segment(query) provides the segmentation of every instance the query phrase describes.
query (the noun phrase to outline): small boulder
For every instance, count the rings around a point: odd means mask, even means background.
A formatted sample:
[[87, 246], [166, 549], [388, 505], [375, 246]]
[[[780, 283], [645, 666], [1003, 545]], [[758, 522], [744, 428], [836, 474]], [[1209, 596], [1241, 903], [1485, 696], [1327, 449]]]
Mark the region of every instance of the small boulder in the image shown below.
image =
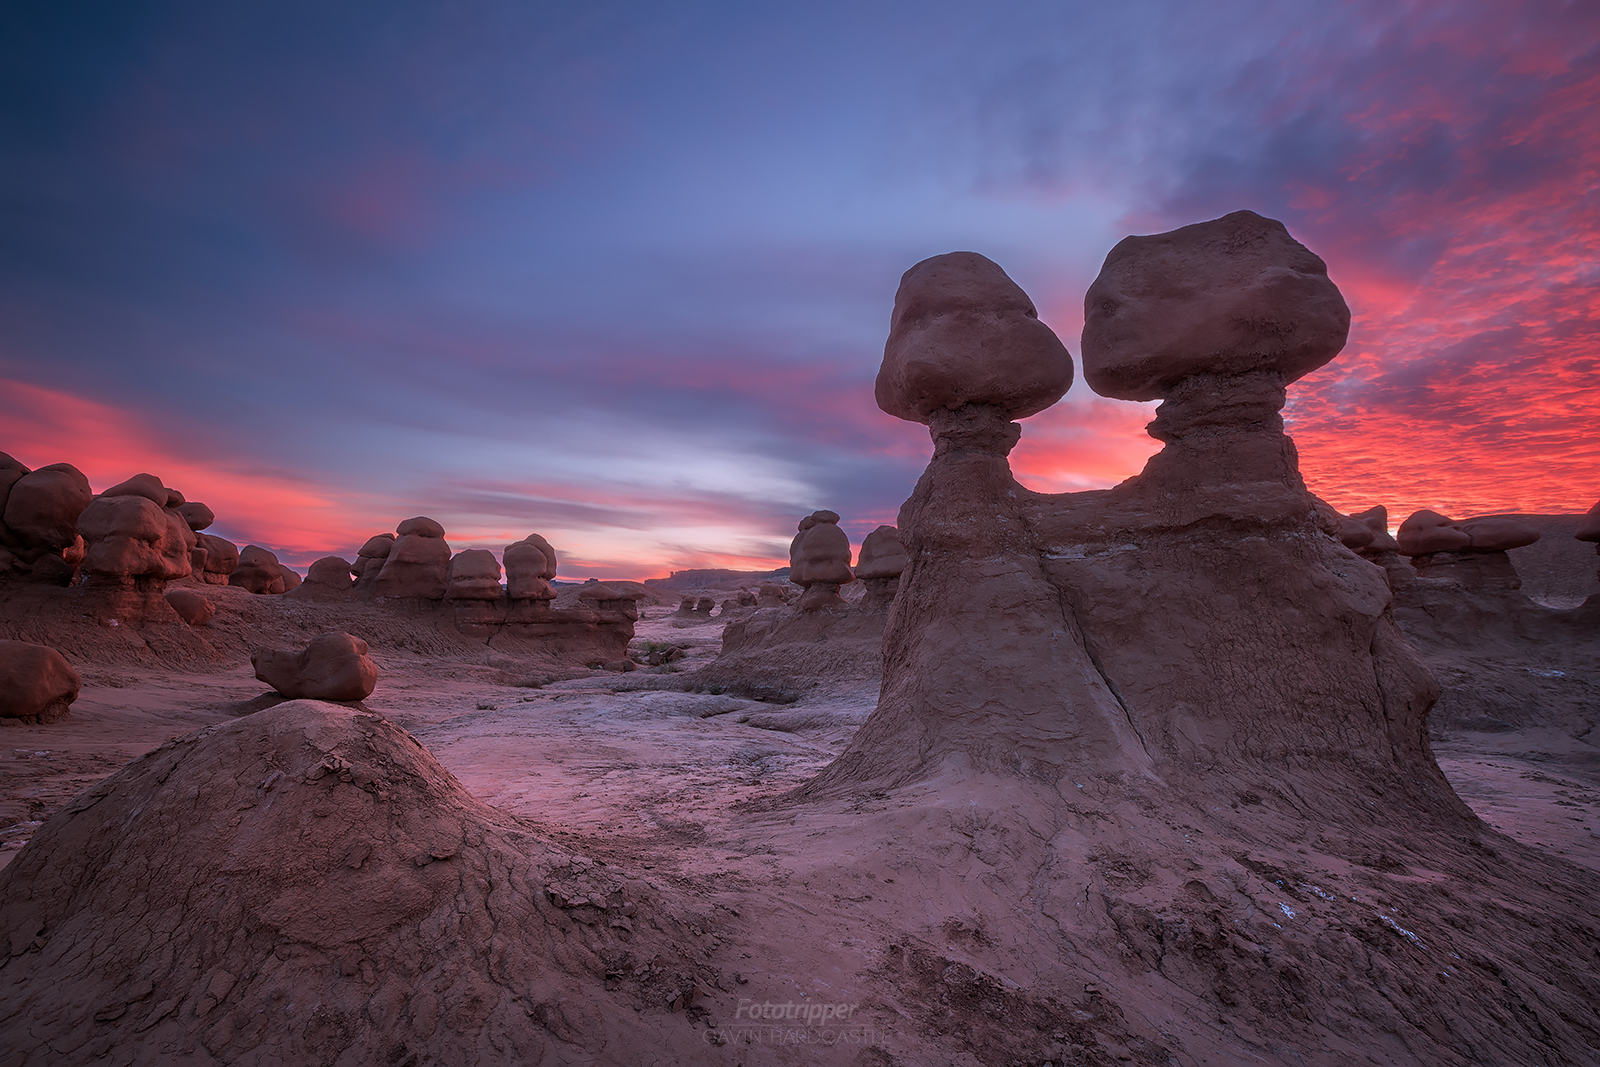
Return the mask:
[[191, 627], [201, 626], [211, 619], [215, 611], [214, 605], [206, 596], [189, 589], [174, 589], [166, 592], [165, 597], [176, 613]]
[[374, 691], [378, 675], [377, 667], [369, 656], [366, 642], [347, 633], [337, 632], [318, 636], [301, 652], [262, 647], [251, 654], [256, 677], [286, 697], [338, 701], [362, 701]]
[[103, 491], [99, 496], [106, 497], [139, 496], [148, 499], [163, 509], [168, 506], [169, 490], [163, 485], [157, 476], [146, 473], [140, 473]]
[[207, 505], [199, 502], [185, 502], [176, 508], [179, 514], [194, 532], [198, 533], [206, 529], [215, 522], [215, 515]]
[[1441, 551], [1459, 551], [1471, 545], [1471, 536], [1457, 528], [1454, 520], [1434, 511], [1424, 509], [1416, 512], [1402, 522], [1397, 532], [1398, 553], [1409, 556], [1418, 556]]
[[227, 584], [245, 589], [250, 592], [263, 595], [284, 593], [285, 585], [281, 565], [273, 552], [251, 544], [240, 551], [237, 565], [227, 579]]
[[49, 723], [66, 717], [81, 688], [81, 677], [57, 650], [46, 646], [21, 641], [0, 640], [0, 717], [17, 719], [30, 723]]

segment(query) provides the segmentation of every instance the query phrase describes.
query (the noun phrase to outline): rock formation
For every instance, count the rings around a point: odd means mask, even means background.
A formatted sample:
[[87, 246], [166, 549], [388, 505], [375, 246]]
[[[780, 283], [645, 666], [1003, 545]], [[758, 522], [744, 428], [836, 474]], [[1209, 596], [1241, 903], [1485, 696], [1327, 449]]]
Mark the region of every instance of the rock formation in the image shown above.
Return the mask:
[[189, 576], [193, 569], [192, 550], [197, 547], [197, 537], [178, 511], [165, 505], [171, 494], [154, 475], [140, 474], [113, 487], [91, 501], [80, 514], [77, 525], [86, 547], [82, 568], [93, 582], [119, 584], [131, 588], [146, 585], [159, 589], [165, 582]]
[[757, 604], [759, 608], [784, 607], [788, 602], [787, 591], [783, 583], [773, 582], [764, 582], [759, 586]]
[[204, 533], [196, 533], [196, 547], [190, 551], [194, 577], [208, 584], [226, 585], [239, 564], [240, 556], [239, 548], [232, 542], [215, 535]]
[[401, 522], [397, 528], [397, 538], [386, 557], [372, 590], [373, 595], [381, 597], [403, 597], [439, 600], [445, 598], [451, 554], [442, 526], [431, 518], [417, 517]]
[[671, 918], [645, 884], [559, 847], [470, 795], [413, 737], [380, 715], [311, 701], [294, 701], [168, 742], [87, 791], [48, 822], [0, 875], [0, 952], [9, 948], [0, 1046], [22, 1063], [115, 1061], [142, 1067], [174, 1063], [554, 1063], [600, 1049], [611, 1063], [700, 1062], [706, 1033], [670, 1010], [714, 980], [686, 923]]
[[370, 695], [375, 687], [378, 675], [377, 667], [369, 656], [367, 642], [346, 633], [339, 632], [319, 635], [302, 651], [261, 648], [252, 653], [251, 660], [257, 678], [287, 697], [340, 701], [360, 701]]
[[76, 529], [77, 518], [92, 498], [87, 479], [71, 464], [54, 464], [33, 472], [10, 456], [0, 452], [0, 581], [10, 577], [43, 584], [66, 585], [74, 579], [85, 549]]
[[[1596, 553], [1600, 556], [1600, 503], [1598, 503], [1586, 513], [1585, 520], [1579, 527], [1574, 536], [1577, 540], [1596, 544]], [[1596, 575], [1600, 575], [1599, 570]]]
[[537, 534], [531, 534], [522, 541], [506, 546], [504, 553], [507, 597], [519, 600], [552, 600], [556, 596], [549, 582], [556, 576], [557, 560], [555, 551], [543, 537]]
[[839, 514], [826, 510], [820, 510], [801, 520], [790, 550], [790, 582], [806, 588], [797, 605], [799, 611], [815, 611], [846, 606], [839, 593], [840, 586], [853, 582], [855, 577], [850, 568], [851, 552], [848, 536], [838, 527]]
[[[580, 600], [591, 603], [597, 611], [620, 613], [630, 619], [638, 619], [637, 601], [648, 595], [638, 590], [616, 588], [596, 581], [585, 582], [578, 592]], [[706, 604], [705, 613], [709, 617], [710, 609], [709, 598], [702, 598]]]
[[1391, 587], [1397, 593], [1413, 584], [1416, 577], [1415, 569], [1398, 553], [1398, 543], [1387, 529], [1388, 517], [1386, 507], [1379, 505], [1365, 511], [1348, 516], [1338, 515], [1338, 535], [1341, 542], [1361, 557], [1383, 567]]
[[503, 592], [500, 582], [501, 568], [493, 553], [486, 550], [477, 549], [458, 552], [450, 561], [445, 598], [456, 600], [495, 600], [500, 598]]
[[862, 606], [868, 610], [886, 610], [898, 588], [900, 575], [909, 561], [897, 529], [890, 525], [880, 525], [863, 540], [854, 572], [857, 579], [863, 582], [866, 590]]
[[312, 563], [302, 584], [296, 591], [296, 597], [311, 598], [346, 595], [352, 590], [354, 583], [352, 564], [340, 556], [321, 557]]
[[215, 521], [215, 516], [212, 510], [203, 503], [190, 501], [175, 508], [193, 532], [198, 533], [210, 527]]
[[1541, 534], [1530, 526], [1507, 517], [1491, 517], [1458, 522], [1431, 510], [1421, 510], [1406, 519], [1397, 532], [1398, 552], [1410, 558], [1419, 578], [1444, 580], [1471, 589], [1517, 590], [1521, 583], [1506, 551], [1538, 542]]
[[0, 640], [0, 718], [19, 720], [29, 723], [50, 723], [66, 717], [81, 688], [81, 677], [56, 649], [24, 641]]
[[215, 612], [215, 607], [207, 597], [191, 589], [173, 589], [165, 592], [165, 598], [182, 620], [192, 627], [203, 625], [211, 619]]
[[279, 572], [284, 584], [284, 591], [289, 592], [299, 587], [303, 582], [302, 576], [292, 568], [285, 564], [279, 563]]
[[392, 533], [383, 533], [369, 538], [358, 551], [357, 557], [351, 565], [351, 570], [355, 577], [354, 589], [359, 596], [371, 596], [384, 563], [396, 540], [396, 535]]
[[227, 584], [245, 589], [254, 594], [282, 594], [286, 589], [281, 565], [275, 554], [262, 547], [251, 545], [240, 551], [237, 565], [227, 579]]

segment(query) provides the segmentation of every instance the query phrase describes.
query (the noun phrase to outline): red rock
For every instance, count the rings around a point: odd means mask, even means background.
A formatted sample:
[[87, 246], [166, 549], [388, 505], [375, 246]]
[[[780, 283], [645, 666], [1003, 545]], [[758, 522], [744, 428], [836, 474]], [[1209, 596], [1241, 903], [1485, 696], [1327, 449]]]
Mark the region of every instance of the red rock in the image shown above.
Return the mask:
[[326, 633], [313, 639], [305, 650], [299, 652], [270, 648], [257, 649], [251, 654], [256, 677], [287, 697], [339, 701], [362, 701], [374, 691], [378, 675], [377, 667], [368, 655], [368, 643], [347, 633]]
[[1350, 518], [1365, 525], [1372, 534], [1371, 539], [1363, 547], [1367, 553], [1394, 552], [1398, 551], [1398, 543], [1387, 529], [1387, 509], [1380, 505], [1359, 513], [1351, 515]]
[[191, 560], [197, 551], [203, 551], [201, 568], [196, 568], [195, 575], [207, 583], [221, 585], [229, 583], [229, 578], [237, 568], [240, 558], [239, 548], [234, 543], [218, 536], [205, 533], [198, 533], [196, 549], [191, 550]]
[[1127, 400], [1161, 400], [1179, 381], [1203, 374], [1230, 376], [1269, 371], [1287, 384], [1327, 363], [1342, 349], [1348, 333], [1350, 312], [1321, 259], [1292, 238], [1282, 224], [1249, 211], [1241, 211], [1162, 234], [1126, 237], [1111, 251], [1085, 298], [1083, 354], [1085, 380], [1100, 395]]
[[491, 551], [480, 550], [465, 550], [455, 555], [450, 561], [446, 597], [452, 599], [497, 600], [503, 592], [500, 582], [501, 568]]
[[445, 598], [451, 554], [448, 543], [443, 539], [443, 527], [432, 519], [418, 517], [403, 521], [397, 529], [401, 532], [386, 557], [372, 588], [373, 594], [380, 597], [406, 597], [438, 600]]
[[66, 717], [81, 688], [81, 677], [57, 650], [46, 646], [14, 640], [0, 640], [0, 717], [20, 720], [31, 723], [49, 723]]
[[354, 582], [350, 563], [341, 557], [330, 556], [320, 558], [312, 563], [305, 579], [305, 585], [323, 587], [330, 590], [345, 591], [351, 588]]
[[141, 487], [137, 485], [119, 495], [103, 495], [92, 500], [81, 514], [77, 524], [86, 543], [83, 569], [90, 574], [106, 578], [150, 578], [170, 580], [189, 576], [193, 571], [192, 549], [198, 547], [195, 535], [176, 512], [163, 508], [147, 494], [133, 491]]
[[279, 570], [284, 586], [285, 592], [298, 588], [303, 582], [301, 575], [289, 566], [279, 563]]
[[1540, 532], [1526, 523], [1512, 518], [1502, 517], [1488, 517], [1467, 520], [1459, 524], [1459, 528], [1470, 537], [1470, 549], [1477, 551], [1504, 551], [1533, 544], [1540, 540]]
[[874, 393], [881, 409], [900, 418], [926, 423], [932, 410], [978, 403], [995, 405], [1012, 418], [1022, 418], [1051, 406], [1065, 394], [1073, 379], [1072, 357], [1049, 327], [1039, 321], [1032, 301], [995, 263], [973, 252], [954, 252], [922, 261], [903, 274], [896, 296], [890, 331]]
[[1471, 543], [1471, 536], [1456, 527], [1454, 520], [1431, 510], [1423, 509], [1409, 516], [1397, 530], [1398, 553], [1409, 556], [1417, 556], [1442, 551], [1456, 551], [1468, 548]]
[[177, 511], [193, 531], [197, 533], [210, 527], [215, 521], [214, 512], [206, 505], [199, 502], [185, 502], [177, 507]]
[[285, 585], [280, 563], [274, 553], [258, 546], [250, 545], [240, 551], [237, 565], [228, 577], [227, 584], [245, 589], [250, 592], [263, 595], [284, 593]]
[[866, 536], [862, 543], [854, 573], [858, 579], [877, 579], [899, 577], [909, 560], [896, 527], [889, 525], [881, 525]]
[[190, 589], [174, 589], [166, 592], [165, 597], [167, 601], [184, 621], [191, 626], [202, 626], [214, 615], [215, 608], [211, 601], [201, 594]]
[[820, 510], [802, 520], [796, 537], [791, 545], [790, 581], [807, 589], [797, 605], [798, 610], [811, 611], [841, 607], [845, 604], [838, 591], [840, 586], [854, 581], [855, 577], [850, 568], [851, 551], [848, 537], [838, 525], [839, 516], [832, 511]]
[[23, 475], [12, 484], [5, 502], [4, 525], [24, 546], [59, 551], [71, 546], [78, 535], [77, 524], [79, 517], [93, 498], [88, 479], [74, 466], [64, 463], [50, 465]]
[[1598, 503], [1586, 513], [1584, 520], [1580, 525], [1574, 535], [1577, 540], [1588, 542], [1600, 543], [1600, 503]]
[[169, 490], [161, 482], [157, 476], [142, 472], [106, 490], [99, 496], [106, 497], [139, 496], [150, 500], [158, 506], [164, 508], [168, 506]]
[[506, 546], [504, 553], [506, 594], [512, 599], [552, 600], [556, 595], [547, 579], [555, 574], [554, 566], [539, 545], [530, 539]]
[[385, 559], [391, 551], [397, 536], [391, 533], [383, 533], [368, 539], [358, 551], [358, 557]]

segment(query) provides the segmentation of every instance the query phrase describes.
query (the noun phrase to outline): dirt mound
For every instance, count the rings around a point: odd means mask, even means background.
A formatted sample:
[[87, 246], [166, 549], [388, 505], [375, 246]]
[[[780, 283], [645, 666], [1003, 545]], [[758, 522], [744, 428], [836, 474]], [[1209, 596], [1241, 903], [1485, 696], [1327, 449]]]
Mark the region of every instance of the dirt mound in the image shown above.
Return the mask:
[[79, 797], [44, 827], [0, 876], [0, 933], [6, 948], [0, 1041], [17, 1061], [88, 1062], [112, 1054], [122, 1063], [393, 1063], [570, 1062], [587, 1051], [597, 1063], [690, 1062], [701, 1042], [680, 1011], [696, 1000], [697, 968], [678, 947], [690, 937], [641, 884], [546, 842], [527, 825], [472, 798], [411, 736], [379, 716], [310, 701], [296, 701], [167, 743]]

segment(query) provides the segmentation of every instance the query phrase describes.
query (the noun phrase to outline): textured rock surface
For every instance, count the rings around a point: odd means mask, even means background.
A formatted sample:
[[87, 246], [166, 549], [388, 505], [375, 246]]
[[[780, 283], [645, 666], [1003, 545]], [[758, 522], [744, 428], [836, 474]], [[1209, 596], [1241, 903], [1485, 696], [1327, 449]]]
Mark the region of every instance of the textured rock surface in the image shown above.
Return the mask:
[[514, 599], [551, 600], [556, 596], [548, 581], [556, 575], [556, 558], [554, 550], [542, 536], [533, 533], [521, 541], [505, 546], [504, 561], [507, 596]]
[[409, 735], [379, 715], [297, 700], [168, 742], [84, 794], [48, 823], [0, 876], [0, 945], [9, 948], [0, 1014], [0, 1043], [15, 1062], [224, 1063], [440, 1063], [697, 1062], [706, 1041], [668, 1006], [704, 977], [686, 950], [693, 936], [653, 904], [649, 888], [549, 843], [521, 822], [475, 799]]
[[491, 551], [476, 549], [461, 552], [452, 557], [449, 570], [446, 597], [452, 599], [494, 600], [499, 598], [503, 591], [500, 581], [501, 567]]
[[382, 597], [408, 597], [428, 599], [442, 599], [446, 592], [451, 554], [440, 524], [425, 516], [404, 520], [397, 528], [399, 535], [384, 560], [372, 590], [374, 595]]
[[1344, 345], [1350, 322], [1349, 310], [1320, 258], [1293, 239], [1281, 223], [1246, 210], [1163, 234], [1127, 237], [1109, 253], [1099, 275], [1086, 294], [1083, 351], [1085, 381], [1099, 394], [1126, 400], [1160, 400], [1178, 383], [1199, 375], [1233, 376], [1268, 372], [1287, 384], [1330, 361]]
[[176, 613], [190, 626], [200, 626], [209, 621], [215, 612], [214, 604], [207, 597], [196, 591], [187, 589], [174, 589], [166, 592], [165, 597]]
[[210, 527], [215, 521], [215, 516], [212, 510], [205, 504], [198, 502], [190, 501], [182, 504], [176, 508], [179, 514], [194, 532], [198, 533]]
[[302, 651], [263, 648], [253, 652], [251, 659], [257, 677], [286, 697], [342, 701], [358, 701], [370, 696], [376, 685], [378, 670], [368, 654], [367, 642], [346, 633], [330, 633], [318, 636]]
[[855, 580], [850, 565], [852, 554], [848, 537], [838, 525], [840, 515], [828, 510], [820, 510], [801, 520], [790, 550], [790, 581], [806, 589], [797, 606], [803, 612], [843, 607], [845, 602], [839, 595], [839, 587]]
[[230, 541], [212, 534], [197, 533], [196, 549], [203, 549], [204, 553], [195, 569], [195, 576], [209, 584], [222, 585], [229, 584], [229, 578], [238, 566], [240, 556], [239, 547]]
[[1409, 557], [1419, 577], [1447, 581], [1469, 588], [1501, 588], [1514, 590], [1520, 587], [1520, 580], [1506, 550], [1535, 544], [1540, 538], [1539, 531], [1525, 522], [1510, 516], [1485, 517], [1458, 522], [1431, 510], [1421, 510], [1406, 519], [1397, 532], [1398, 552]]
[[78, 673], [57, 650], [43, 645], [11, 640], [0, 640], [0, 718], [46, 724], [66, 717], [81, 688], [81, 679]]
[[[129, 490], [120, 495], [103, 495], [92, 500], [79, 517], [78, 526], [87, 546], [82, 568], [91, 575], [109, 578], [148, 578], [170, 580], [189, 576], [192, 572], [191, 550], [197, 545], [195, 534], [177, 512], [156, 503], [150, 493]], [[151, 476], [142, 475], [137, 478], [155, 481], [154, 490], [165, 496], [165, 490]], [[134, 488], [150, 488], [141, 482]]]
[[27, 550], [60, 552], [73, 545], [78, 535], [77, 520], [93, 497], [87, 478], [72, 464], [60, 463], [46, 466], [22, 475], [13, 482], [5, 499], [3, 523], [20, 547]]
[[301, 588], [306, 594], [317, 593], [345, 593], [352, 589], [354, 582], [351, 563], [338, 556], [321, 557], [312, 563]]
[[887, 412], [908, 420], [927, 422], [934, 409], [953, 409], [969, 403], [987, 403], [1003, 409], [1013, 418], [1023, 418], [1056, 403], [1072, 385], [1072, 358], [1055, 334], [1039, 320], [1032, 301], [995, 263], [973, 252], [955, 252], [921, 261], [905, 273], [896, 294], [890, 332], [875, 389], [878, 405]]
[[228, 577], [227, 584], [241, 588], [256, 594], [282, 594], [285, 590], [285, 583], [280, 563], [275, 554], [261, 546], [250, 545], [240, 551], [237, 564]]

